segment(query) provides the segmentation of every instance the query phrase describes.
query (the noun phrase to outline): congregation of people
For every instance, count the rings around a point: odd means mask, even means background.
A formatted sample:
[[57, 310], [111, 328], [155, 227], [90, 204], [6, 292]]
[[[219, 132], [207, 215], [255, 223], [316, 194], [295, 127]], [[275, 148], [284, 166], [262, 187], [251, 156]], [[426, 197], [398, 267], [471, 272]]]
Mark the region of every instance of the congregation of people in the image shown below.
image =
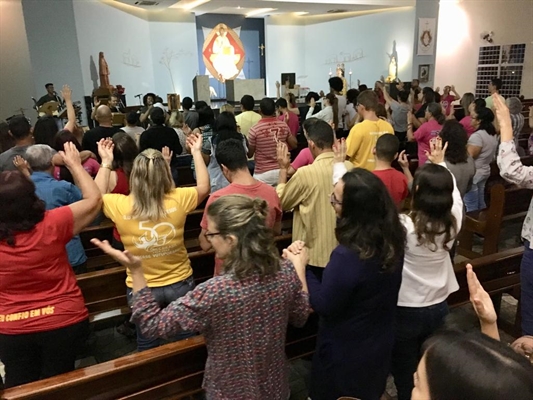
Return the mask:
[[[311, 91], [300, 108], [292, 94], [278, 92], [278, 99], [243, 96], [237, 109], [228, 106], [217, 112], [204, 101], [182, 100], [183, 111], [169, 110], [153, 92], [144, 96], [142, 109], [126, 114], [124, 127], [113, 124], [113, 113], [122, 109], [115, 95], [105, 105], [97, 99], [91, 116], [98, 125], [85, 132], [76, 122], [70, 87], [61, 89], [69, 120], [61, 130], [53, 117], [40, 117], [33, 127], [25, 116], [14, 116], [0, 127], [0, 361], [5, 365], [6, 389], [72, 371], [78, 354], [89, 334], [89, 315], [75, 275], [87, 272], [87, 258], [79, 233], [107, 218], [114, 224], [112, 242], [93, 239], [92, 243], [127, 268], [126, 291], [139, 352], [200, 334], [204, 335], [208, 355], [203, 386], [207, 399], [289, 399], [290, 393], [285, 341], [288, 324], [302, 328], [313, 312], [320, 320], [308, 387], [311, 400], [334, 400], [345, 397], [367, 400], [381, 400], [391, 375], [400, 400], [507, 399], [533, 399], [533, 212], [533, 201], [523, 226], [524, 252], [521, 271], [521, 307], [523, 336], [510, 346], [500, 341], [495, 308], [471, 266], [466, 267], [470, 299], [481, 326], [480, 332], [463, 332], [447, 329], [448, 296], [460, 289], [454, 270], [455, 243], [467, 213], [485, 209], [485, 192], [494, 159], [504, 180], [533, 189], [533, 167], [522, 166], [518, 137], [525, 123], [533, 127], [533, 106], [526, 122], [519, 98], [503, 99], [501, 79], [491, 79], [488, 99], [477, 98], [470, 92], [460, 96], [453, 85], [442, 88], [420, 87], [420, 81], [385, 83], [380, 79], [371, 90], [364, 85], [347, 90], [341, 77], [331, 77], [326, 94]], [[205, 204], [197, 241], [202, 250], [214, 252], [214, 277], [196, 286], [184, 236], [187, 215]], [[279, 253], [274, 238], [282, 233], [282, 213], [292, 211], [292, 244]], [[182, 168], [191, 168], [195, 184], [182, 183]]]

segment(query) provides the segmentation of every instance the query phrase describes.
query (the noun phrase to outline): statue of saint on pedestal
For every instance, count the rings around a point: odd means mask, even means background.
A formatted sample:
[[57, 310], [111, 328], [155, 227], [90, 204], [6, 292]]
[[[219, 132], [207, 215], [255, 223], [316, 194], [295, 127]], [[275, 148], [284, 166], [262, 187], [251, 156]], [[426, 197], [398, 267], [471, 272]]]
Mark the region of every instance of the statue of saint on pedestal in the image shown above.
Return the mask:
[[105, 59], [104, 54], [105, 53], [101, 52], [99, 54], [99, 70], [100, 84], [100, 88], [111, 88], [111, 86], [109, 80], [109, 74], [110, 76], [108, 65]]
[[344, 64], [338, 64], [337, 66], [336, 73], [337, 77], [339, 77], [342, 79], [343, 83], [343, 89], [341, 93], [340, 91], [340, 95], [345, 96], [348, 88], [347, 81], [345, 77], [345, 68]]

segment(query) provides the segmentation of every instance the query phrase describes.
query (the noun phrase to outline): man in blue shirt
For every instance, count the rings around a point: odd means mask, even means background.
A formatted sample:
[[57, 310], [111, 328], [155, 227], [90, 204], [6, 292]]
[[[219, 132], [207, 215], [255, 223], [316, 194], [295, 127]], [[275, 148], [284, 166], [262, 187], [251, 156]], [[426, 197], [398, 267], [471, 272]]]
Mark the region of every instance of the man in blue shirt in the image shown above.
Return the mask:
[[[39, 198], [45, 202], [46, 211], [68, 205], [76, 202], [82, 200], [82, 194], [78, 187], [66, 181], [59, 181], [53, 178], [54, 167], [52, 163], [52, 158], [56, 152], [50, 146], [39, 144], [27, 148], [25, 157], [33, 172], [30, 176], [36, 187], [36, 193]], [[78, 234], [66, 245], [69, 261], [76, 274], [87, 272], [87, 268], [86, 264], [87, 258], [79, 236]]]

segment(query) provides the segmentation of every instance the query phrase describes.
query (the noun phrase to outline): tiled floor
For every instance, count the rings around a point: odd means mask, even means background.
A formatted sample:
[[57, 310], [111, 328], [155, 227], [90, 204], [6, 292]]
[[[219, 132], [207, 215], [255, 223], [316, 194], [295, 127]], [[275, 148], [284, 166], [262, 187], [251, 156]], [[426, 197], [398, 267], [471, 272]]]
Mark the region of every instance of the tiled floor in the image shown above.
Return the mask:
[[[76, 364], [76, 368], [81, 368], [121, 357], [136, 351], [136, 344], [135, 339], [131, 339], [117, 332], [116, 328], [112, 326], [92, 331], [83, 356]], [[307, 400], [307, 391], [306, 384], [311, 366], [311, 359], [302, 359], [291, 362], [290, 380], [291, 390], [291, 400]], [[479, 329], [479, 324], [471, 306], [469, 304], [452, 309], [446, 325], [463, 330]], [[500, 250], [520, 246], [519, 234], [521, 226], [520, 222], [506, 224], [502, 229]], [[502, 302], [501, 315], [503, 319], [510, 322], [514, 320], [516, 309], [516, 300], [509, 296], [505, 295]], [[390, 377], [387, 387], [387, 392], [390, 398], [395, 398], [395, 390], [393, 382]], [[501, 331], [502, 341], [510, 342], [514, 339]], [[4, 367], [0, 362], [0, 374], [4, 376]], [[477, 240], [475, 246], [479, 248], [481, 240]]]

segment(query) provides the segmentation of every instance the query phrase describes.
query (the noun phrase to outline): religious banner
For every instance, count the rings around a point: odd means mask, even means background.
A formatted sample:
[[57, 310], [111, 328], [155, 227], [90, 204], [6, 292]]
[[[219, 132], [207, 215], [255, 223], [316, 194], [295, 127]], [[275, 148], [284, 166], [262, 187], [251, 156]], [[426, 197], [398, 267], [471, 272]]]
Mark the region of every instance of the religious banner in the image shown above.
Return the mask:
[[207, 36], [204, 42], [202, 50], [203, 60], [206, 67], [213, 77], [221, 82], [234, 79], [238, 76], [243, 68], [245, 60], [245, 52], [244, 47], [237, 33], [232, 29], [223, 23], [218, 23]]
[[419, 18], [418, 38], [417, 55], [433, 55], [435, 47], [436, 25], [436, 18]]

